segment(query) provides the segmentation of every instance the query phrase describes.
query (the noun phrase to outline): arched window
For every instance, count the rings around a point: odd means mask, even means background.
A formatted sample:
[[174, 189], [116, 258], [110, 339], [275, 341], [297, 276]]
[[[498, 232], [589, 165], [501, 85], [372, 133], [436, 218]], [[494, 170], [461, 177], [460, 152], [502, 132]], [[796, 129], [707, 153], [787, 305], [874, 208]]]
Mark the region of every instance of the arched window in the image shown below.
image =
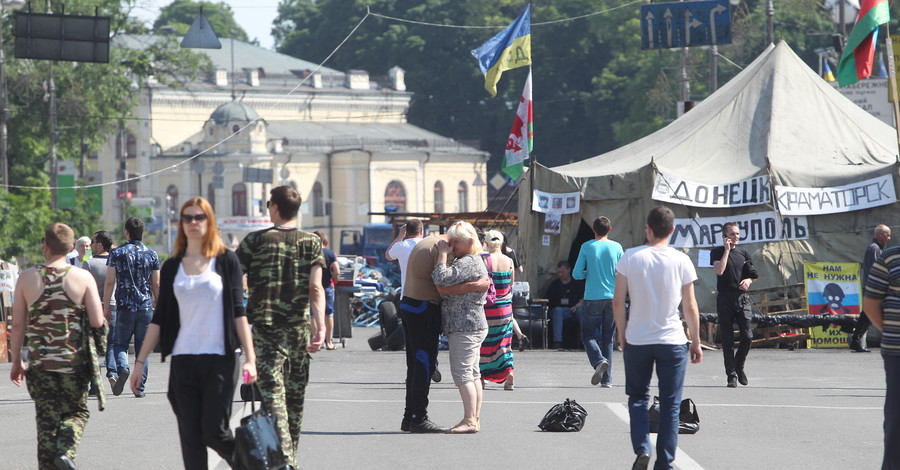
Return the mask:
[[167, 203], [166, 205], [169, 216], [169, 220], [172, 222], [177, 222], [179, 219], [179, 202], [178, 197], [179, 195], [177, 187], [174, 185], [169, 185], [166, 191]]
[[208, 184], [207, 193], [207, 199], [213, 209], [215, 209], [215, 187], [213, 183]]
[[468, 204], [467, 200], [468, 192], [467, 185], [464, 181], [460, 181], [458, 188], [458, 201], [457, 212], [468, 212]]
[[312, 191], [312, 196], [313, 216], [320, 217], [326, 215], [324, 200], [323, 195], [323, 190], [321, 182], [316, 181], [313, 186]]
[[443, 185], [441, 181], [437, 181], [434, 186], [434, 211], [437, 213], [444, 213], [444, 190]]
[[247, 190], [244, 183], [239, 182], [233, 185], [232, 190], [232, 216], [248, 216], [247, 195]]
[[384, 195], [384, 202], [385, 212], [406, 212], [406, 196], [405, 189], [402, 183], [397, 180], [392, 180], [386, 187]]

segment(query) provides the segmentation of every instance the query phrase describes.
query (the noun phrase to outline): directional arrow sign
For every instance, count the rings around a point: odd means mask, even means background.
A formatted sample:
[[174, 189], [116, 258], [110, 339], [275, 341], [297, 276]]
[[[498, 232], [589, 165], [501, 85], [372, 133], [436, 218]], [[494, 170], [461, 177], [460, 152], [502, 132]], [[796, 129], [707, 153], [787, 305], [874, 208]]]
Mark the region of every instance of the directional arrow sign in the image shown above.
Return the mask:
[[647, 25], [647, 29], [646, 33], [647, 37], [654, 37], [654, 32], [653, 28], [655, 17], [652, 12], [653, 11], [648, 11], [644, 18]]
[[[716, 16], [726, 12], [730, 12], [728, 8], [720, 4], [710, 9], [709, 18], [709, 23], [711, 31], [712, 44], [718, 44], [718, 40], [716, 32], [716, 22], [715, 20]], [[730, 13], [729, 15], [729, 22], [730, 20]]]
[[685, 46], [689, 47], [691, 44], [691, 30], [695, 28], [699, 27], [703, 25], [703, 23], [695, 19], [689, 9], [686, 9], [684, 13], [685, 21]]
[[661, 3], [642, 5], [640, 15], [641, 20], [642, 48], [646, 49], [687, 47], [731, 43], [731, 12], [727, 0], [703, 0], [696, 1]]
[[672, 14], [670, 9], [666, 9], [664, 16], [666, 24], [667, 38], [667, 47], [673, 47], [672, 34]]

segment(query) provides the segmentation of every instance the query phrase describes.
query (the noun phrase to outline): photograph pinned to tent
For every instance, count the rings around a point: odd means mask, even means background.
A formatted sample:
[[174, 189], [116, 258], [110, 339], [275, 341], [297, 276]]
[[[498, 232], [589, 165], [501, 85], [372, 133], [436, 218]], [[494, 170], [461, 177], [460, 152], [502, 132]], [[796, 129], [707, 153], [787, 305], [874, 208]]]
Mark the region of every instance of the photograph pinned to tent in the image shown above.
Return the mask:
[[554, 212], [546, 212], [545, 217], [544, 232], [550, 234], [559, 234], [561, 225], [561, 213], [553, 211]]

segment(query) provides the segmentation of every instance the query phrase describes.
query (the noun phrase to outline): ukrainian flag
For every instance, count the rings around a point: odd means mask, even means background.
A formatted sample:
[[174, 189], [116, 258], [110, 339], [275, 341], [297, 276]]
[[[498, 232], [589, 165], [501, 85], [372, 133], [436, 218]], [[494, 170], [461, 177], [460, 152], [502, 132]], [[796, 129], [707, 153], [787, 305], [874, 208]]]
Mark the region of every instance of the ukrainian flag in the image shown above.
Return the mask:
[[480, 68], [485, 77], [485, 89], [494, 97], [497, 93], [497, 85], [503, 71], [525, 66], [531, 64], [530, 4], [512, 24], [483, 44], [478, 48], [472, 51], [472, 55], [479, 61]]

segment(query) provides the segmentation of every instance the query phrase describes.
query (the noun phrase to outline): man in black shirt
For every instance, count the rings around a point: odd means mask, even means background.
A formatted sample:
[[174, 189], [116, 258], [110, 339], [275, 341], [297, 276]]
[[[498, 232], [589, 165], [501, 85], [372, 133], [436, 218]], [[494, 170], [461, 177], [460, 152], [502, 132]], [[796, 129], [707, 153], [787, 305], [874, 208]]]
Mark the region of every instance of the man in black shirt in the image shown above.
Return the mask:
[[[758, 277], [750, 256], [746, 250], [737, 247], [740, 236], [740, 230], [735, 223], [727, 223], [722, 227], [723, 246], [713, 249], [710, 256], [717, 278], [717, 297], [718, 327], [721, 337], [728, 388], [736, 388], [739, 381], [743, 385], [748, 385], [748, 380], [744, 370], [744, 365], [752, 343], [751, 317], [752, 318], [751, 302], [747, 292], [752, 282]], [[736, 321], [738, 325], [740, 342], [736, 355], [733, 349], [734, 345], [734, 335], [733, 326]]]
[[553, 327], [553, 337], [554, 345], [558, 350], [562, 350], [563, 330], [563, 323], [565, 319], [575, 317], [580, 323], [580, 308], [584, 293], [584, 282], [571, 278], [571, 265], [566, 261], [560, 261], [557, 265], [557, 273], [559, 278], [551, 282], [546, 291], [545, 297], [548, 301], [548, 308]]
[[[862, 286], [865, 288], [869, 272], [874, 263], [881, 255], [891, 237], [891, 229], [885, 225], [878, 225], [874, 230], [872, 242], [868, 245], [864, 257], [861, 274]], [[871, 322], [864, 311], [859, 316], [855, 329], [849, 337], [848, 341], [850, 349], [855, 352], [871, 352], [865, 346], [865, 336]]]

